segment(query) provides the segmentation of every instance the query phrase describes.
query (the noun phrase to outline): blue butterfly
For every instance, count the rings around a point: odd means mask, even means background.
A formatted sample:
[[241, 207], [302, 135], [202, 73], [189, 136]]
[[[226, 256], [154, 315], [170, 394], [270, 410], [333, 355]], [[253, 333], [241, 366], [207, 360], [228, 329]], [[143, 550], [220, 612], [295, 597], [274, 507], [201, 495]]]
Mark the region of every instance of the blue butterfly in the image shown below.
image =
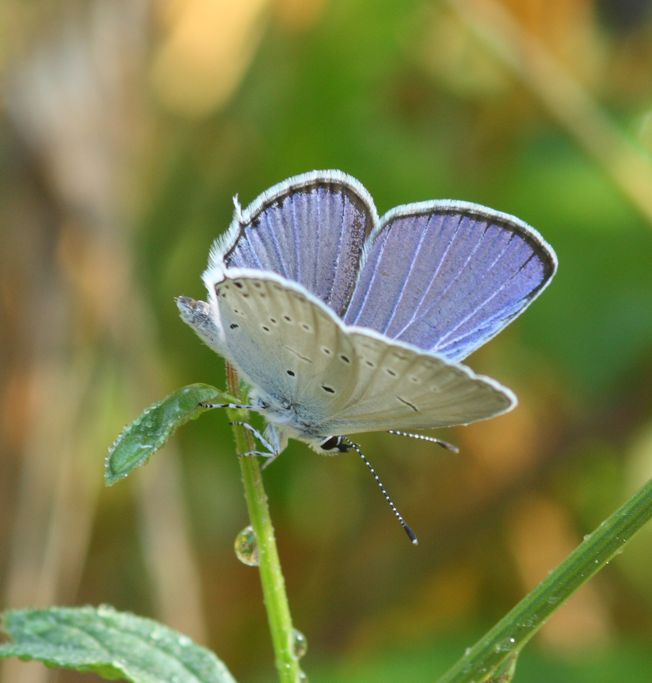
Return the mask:
[[[319, 452], [356, 450], [365, 460], [408, 535], [413, 536], [361, 451], [347, 436], [360, 432], [418, 430], [472, 423], [504, 413], [516, 406], [515, 394], [492, 379], [477, 374], [459, 362], [498, 333], [546, 288], [558, 267], [555, 253], [536, 230], [517, 218], [476, 204], [449, 200], [420, 202], [397, 207], [379, 218], [371, 196], [359, 182], [342, 171], [307, 172], [271, 187], [244, 210], [238, 204], [229, 230], [214, 243], [203, 279], [208, 291], [207, 303], [180, 296], [177, 301], [182, 318], [209, 347], [230, 362], [251, 386], [251, 408], [264, 416], [268, 424], [264, 436], [256, 433], [273, 457], [282, 451], [290, 437], [303, 441]], [[437, 442], [433, 437], [414, 435]]]

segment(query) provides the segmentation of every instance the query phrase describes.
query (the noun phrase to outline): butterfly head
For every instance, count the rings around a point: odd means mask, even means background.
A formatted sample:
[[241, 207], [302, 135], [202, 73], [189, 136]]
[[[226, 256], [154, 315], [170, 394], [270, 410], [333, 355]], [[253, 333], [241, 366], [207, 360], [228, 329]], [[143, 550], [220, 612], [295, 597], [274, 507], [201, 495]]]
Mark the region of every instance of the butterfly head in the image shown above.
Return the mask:
[[350, 447], [346, 441], [345, 437], [341, 435], [336, 436], [330, 436], [323, 439], [318, 443], [318, 449], [322, 451], [331, 452], [336, 451], [342, 453], [349, 451]]

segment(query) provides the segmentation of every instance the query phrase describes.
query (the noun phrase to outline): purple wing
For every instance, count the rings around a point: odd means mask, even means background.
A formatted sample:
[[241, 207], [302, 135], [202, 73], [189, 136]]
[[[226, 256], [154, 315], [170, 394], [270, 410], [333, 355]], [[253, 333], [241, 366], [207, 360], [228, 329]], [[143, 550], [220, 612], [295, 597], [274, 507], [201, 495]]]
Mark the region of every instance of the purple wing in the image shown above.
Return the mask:
[[212, 251], [209, 267], [204, 276], [207, 286], [223, 279], [229, 268], [245, 268], [271, 272], [302, 285], [340, 315], [344, 312], [352, 294], [357, 277], [365, 239], [377, 221], [377, 215], [372, 199], [362, 185], [353, 178], [339, 171], [316, 171], [288, 179], [262, 194], [244, 211], [238, 211], [227, 234], [216, 242]]
[[371, 328], [391, 338], [410, 343], [421, 349], [436, 352], [453, 361], [462, 359], [490, 339], [526, 308], [546, 286], [554, 274], [557, 264], [554, 252], [534, 229], [516, 218], [478, 205], [463, 202], [441, 201], [415, 204], [399, 207], [386, 214], [372, 235], [366, 248], [362, 269], [344, 319], [347, 324]]

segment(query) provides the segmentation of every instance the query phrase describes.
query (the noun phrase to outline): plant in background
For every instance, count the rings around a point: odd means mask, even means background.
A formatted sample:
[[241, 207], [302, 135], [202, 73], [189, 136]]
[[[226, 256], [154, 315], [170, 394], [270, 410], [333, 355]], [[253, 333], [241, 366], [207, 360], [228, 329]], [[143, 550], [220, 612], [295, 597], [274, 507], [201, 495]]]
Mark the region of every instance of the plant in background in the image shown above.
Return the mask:
[[[306, 638], [293, 627], [265, 492], [259, 456], [268, 464], [281, 453], [290, 437], [302, 440], [318, 452], [356, 452], [367, 465], [394, 514], [414, 544], [416, 536], [394, 504], [369, 461], [349, 435], [382, 430], [451, 446], [433, 437], [409, 431], [468, 423], [502, 414], [517, 403], [513, 394], [495, 381], [476, 374], [458, 362], [495, 335], [530, 304], [549, 283], [556, 269], [556, 255], [536, 231], [516, 218], [474, 204], [450, 201], [426, 202], [398, 207], [379, 219], [370, 196], [357, 181], [338, 171], [325, 171], [296, 176], [268, 190], [243, 211], [238, 203], [230, 230], [214, 245], [204, 280], [208, 290], [208, 303], [180, 296], [177, 301], [182, 317], [204, 342], [227, 360], [228, 394], [204, 383], [187, 386], [147, 409], [113, 444], [106, 462], [105, 481], [111, 485], [148, 460], [178, 426], [214, 407], [226, 408], [233, 425], [250, 522], [236, 540], [236, 553], [245, 564], [258, 565], [280, 681], [305, 681], [299, 661], [306, 651]], [[0, 646], [0, 656], [14, 656], [132, 681], [226, 682], [235, 680], [214, 654], [155, 622], [104, 607], [8, 611], [3, 625], [13, 641]], [[550, 575], [439, 679], [440, 683], [512, 680], [519, 651], [557, 607], [605, 564], [652, 515], [652, 483], [648, 485], [597, 529]], [[249, 410], [267, 420], [263, 433], [247, 422]]]

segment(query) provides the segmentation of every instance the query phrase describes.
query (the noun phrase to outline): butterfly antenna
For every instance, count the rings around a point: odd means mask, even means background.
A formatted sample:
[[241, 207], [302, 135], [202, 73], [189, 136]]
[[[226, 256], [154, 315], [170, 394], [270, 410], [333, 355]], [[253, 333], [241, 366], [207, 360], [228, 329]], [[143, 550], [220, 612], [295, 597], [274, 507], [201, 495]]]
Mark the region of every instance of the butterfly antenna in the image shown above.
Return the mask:
[[459, 453], [459, 448], [453, 444], [443, 440], [427, 435], [391, 429], [387, 432], [394, 435], [401, 436], [436, 444], [454, 453]]
[[215, 403], [203, 401], [197, 405], [205, 409], [224, 409], [241, 410], [256, 411], [259, 409], [256, 407], [251, 405], [247, 405], [232, 403]]
[[363, 453], [359, 445], [345, 438], [341, 441], [349, 448], [355, 450], [369, 470], [383, 496], [413, 545], [418, 545], [418, 539], [416, 535], [397, 508], [393, 500], [390, 496], [375, 469], [367, 457]]
[[235, 194], [233, 198], [234, 210], [234, 217], [242, 227], [246, 224], [246, 221], [244, 220], [242, 208], [239, 199], [238, 194]]

